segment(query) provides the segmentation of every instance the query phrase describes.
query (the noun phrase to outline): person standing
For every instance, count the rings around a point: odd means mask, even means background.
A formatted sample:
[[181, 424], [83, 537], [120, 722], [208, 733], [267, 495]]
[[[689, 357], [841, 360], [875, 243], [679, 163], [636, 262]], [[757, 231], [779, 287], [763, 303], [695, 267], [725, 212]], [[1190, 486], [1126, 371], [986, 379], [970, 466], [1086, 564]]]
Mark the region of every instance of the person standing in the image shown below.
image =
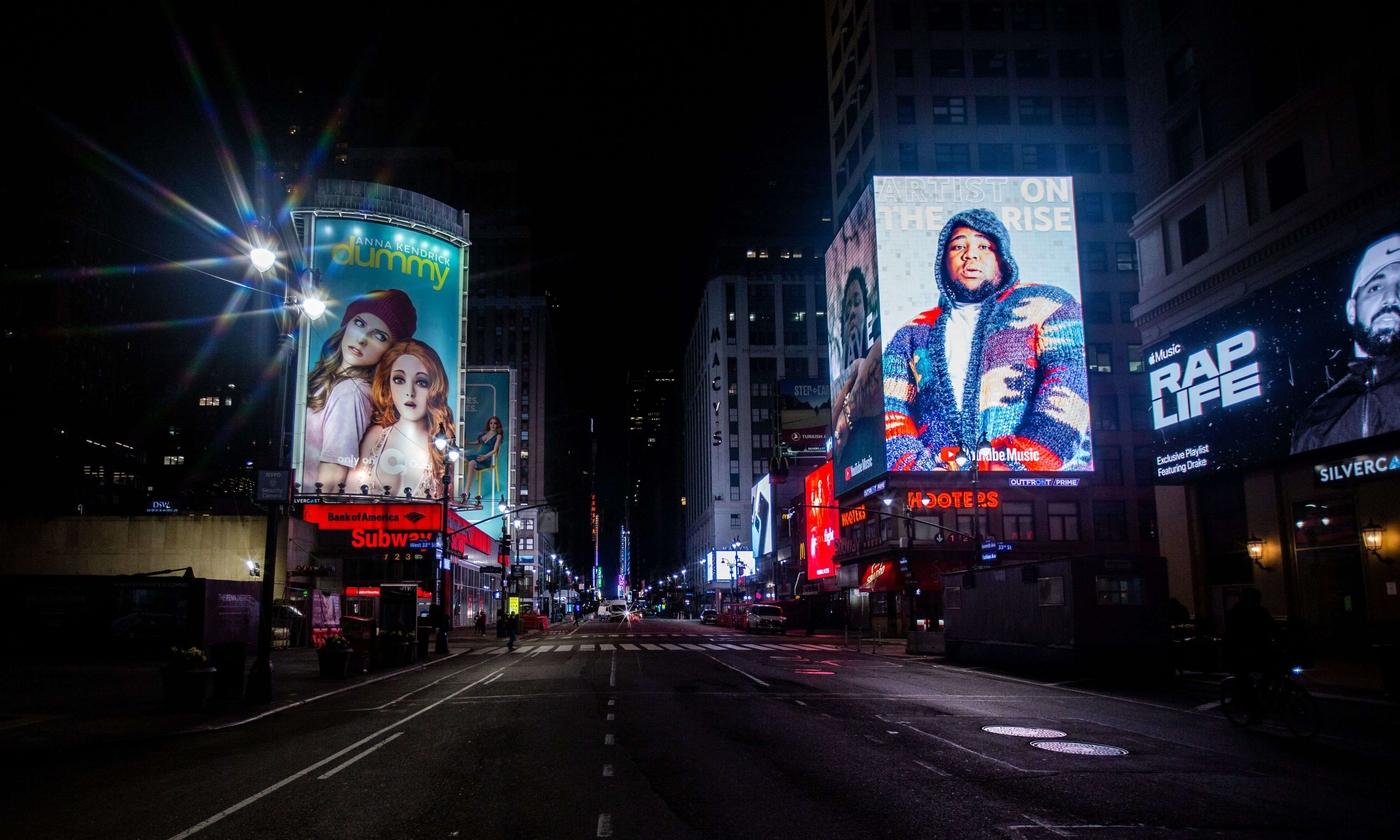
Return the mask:
[[506, 620], [506, 628], [508, 636], [508, 650], [514, 650], [518, 634], [519, 618], [518, 614], [511, 614]]
[[486, 624], [486, 618], [483, 610], [478, 610], [475, 622], [475, 625], [479, 635], [484, 637]]

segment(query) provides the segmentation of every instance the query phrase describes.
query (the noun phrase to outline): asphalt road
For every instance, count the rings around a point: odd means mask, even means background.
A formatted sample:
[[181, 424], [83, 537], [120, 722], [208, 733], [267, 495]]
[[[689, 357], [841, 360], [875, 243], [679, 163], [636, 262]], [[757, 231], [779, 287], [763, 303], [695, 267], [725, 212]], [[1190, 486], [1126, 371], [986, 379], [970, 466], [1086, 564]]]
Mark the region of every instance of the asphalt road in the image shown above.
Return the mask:
[[[0, 788], [4, 833], [12, 837], [207, 838], [591, 838], [1248, 837], [1389, 835], [1394, 825], [1396, 719], [1383, 706], [1312, 742], [1295, 742], [1276, 727], [1239, 732], [1191, 692], [1042, 683], [911, 659], [858, 654], [796, 637], [758, 638], [688, 622], [651, 620], [627, 625], [593, 623], [501, 652], [495, 641], [435, 665], [228, 729], [110, 750], [75, 750], [31, 759]], [[988, 732], [990, 726], [1054, 730], [1035, 737]]]

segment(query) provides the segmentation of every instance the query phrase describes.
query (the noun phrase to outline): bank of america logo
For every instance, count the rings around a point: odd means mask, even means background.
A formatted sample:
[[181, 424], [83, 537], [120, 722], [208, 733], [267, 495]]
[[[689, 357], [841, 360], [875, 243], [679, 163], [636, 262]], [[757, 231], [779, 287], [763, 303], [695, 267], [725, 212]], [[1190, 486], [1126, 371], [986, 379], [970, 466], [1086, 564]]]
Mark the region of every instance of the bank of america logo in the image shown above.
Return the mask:
[[412, 511], [405, 515], [405, 518], [411, 523], [416, 525], [418, 521], [426, 518], [425, 514], [417, 511]]

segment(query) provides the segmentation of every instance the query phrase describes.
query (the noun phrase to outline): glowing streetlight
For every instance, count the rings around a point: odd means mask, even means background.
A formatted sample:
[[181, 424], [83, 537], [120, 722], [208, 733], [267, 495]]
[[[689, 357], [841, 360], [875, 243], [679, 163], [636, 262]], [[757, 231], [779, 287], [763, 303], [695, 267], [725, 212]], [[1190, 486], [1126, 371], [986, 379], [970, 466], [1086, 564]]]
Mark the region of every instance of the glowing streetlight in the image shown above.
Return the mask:
[[276, 256], [271, 250], [260, 245], [250, 250], [249, 254], [249, 258], [254, 268], [260, 273], [265, 273], [273, 267], [276, 261]]
[[300, 307], [304, 315], [312, 320], [316, 320], [326, 313], [326, 305], [325, 301], [317, 297], [308, 297], [302, 301]]

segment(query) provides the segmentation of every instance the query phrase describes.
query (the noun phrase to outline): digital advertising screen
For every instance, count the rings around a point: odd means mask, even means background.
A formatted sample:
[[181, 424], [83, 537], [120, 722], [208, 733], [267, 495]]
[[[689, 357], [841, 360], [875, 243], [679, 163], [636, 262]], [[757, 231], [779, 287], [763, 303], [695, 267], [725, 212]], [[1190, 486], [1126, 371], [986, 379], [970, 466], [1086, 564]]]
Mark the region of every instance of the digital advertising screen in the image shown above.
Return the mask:
[[737, 578], [754, 574], [755, 569], [752, 550], [714, 550], [707, 555], [707, 583], [732, 582]]
[[779, 415], [782, 442], [795, 452], [822, 452], [829, 434], [831, 415], [830, 384], [826, 381], [806, 378], [785, 378], [779, 382]]
[[754, 555], [760, 557], [772, 554], [774, 549], [773, 502], [773, 489], [770, 475], [766, 475], [753, 486], [751, 494], [752, 503], [751, 520], [751, 545]]
[[[462, 491], [472, 503], [462, 514], [470, 521], [475, 522], [498, 515], [500, 503], [512, 504], [513, 459], [511, 450], [512, 428], [516, 399], [514, 370], [507, 368], [468, 367], [465, 372], [462, 430], [463, 447], [459, 470], [463, 478]], [[482, 507], [474, 509], [478, 499]]]
[[310, 268], [319, 273], [318, 288], [327, 295], [325, 316], [303, 323], [302, 366], [298, 372], [293, 458], [301, 493], [313, 493], [319, 481], [324, 492], [335, 493], [343, 483], [347, 492], [441, 498], [447, 458], [431, 442], [440, 433], [456, 441], [461, 310], [465, 281], [464, 250], [453, 242], [406, 226], [313, 214], [306, 218]]
[[[832, 340], [833, 452], [837, 495], [888, 472], [932, 473], [971, 469], [974, 452], [983, 471], [1076, 472], [1092, 470], [1092, 446], [1072, 178], [1064, 177], [902, 177], [877, 177], [828, 250], [828, 309], [841, 334]], [[873, 443], [867, 433], [872, 427], [880, 432]], [[873, 255], [866, 253], [873, 232]]]
[[808, 580], [814, 580], [836, 575], [834, 560], [836, 544], [839, 538], [838, 512], [834, 491], [833, 464], [827, 462], [808, 474], [805, 480], [806, 514], [806, 568]]
[[1144, 350], [1151, 423], [1155, 440], [1155, 479], [1161, 482], [1181, 481], [1400, 431], [1400, 229], [1399, 225], [1250, 293], [1244, 300], [1199, 320]]

